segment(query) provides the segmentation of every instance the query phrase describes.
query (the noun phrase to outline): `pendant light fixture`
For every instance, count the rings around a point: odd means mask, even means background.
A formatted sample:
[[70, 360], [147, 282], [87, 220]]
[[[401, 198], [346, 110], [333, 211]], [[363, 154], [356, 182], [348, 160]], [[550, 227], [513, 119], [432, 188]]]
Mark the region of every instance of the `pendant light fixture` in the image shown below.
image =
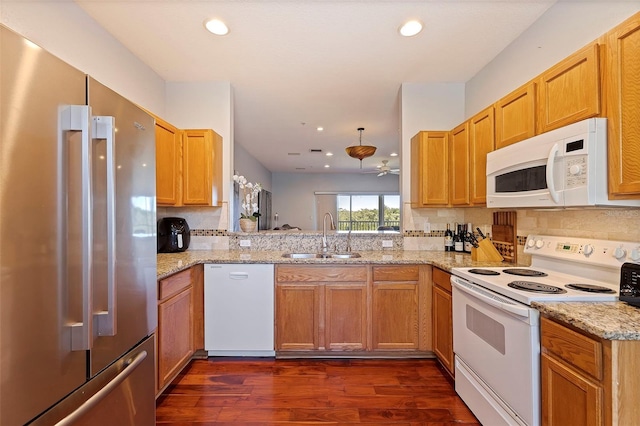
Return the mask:
[[359, 128], [356, 130], [360, 133], [359, 140], [359, 145], [350, 146], [344, 149], [349, 156], [360, 160], [360, 168], [362, 168], [362, 159], [368, 157], [372, 156], [376, 150], [376, 146], [362, 145], [362, 133], [364, 130], [364, 128]]

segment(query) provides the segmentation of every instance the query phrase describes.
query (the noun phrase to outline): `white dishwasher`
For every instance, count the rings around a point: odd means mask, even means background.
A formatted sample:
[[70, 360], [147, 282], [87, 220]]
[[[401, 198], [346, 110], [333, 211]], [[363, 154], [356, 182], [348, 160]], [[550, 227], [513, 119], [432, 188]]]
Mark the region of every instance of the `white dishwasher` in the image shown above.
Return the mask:
[[270, 264], [206, 264], [204, 282], [205, 348], [210, 356], [274, 356], [274, 266]]

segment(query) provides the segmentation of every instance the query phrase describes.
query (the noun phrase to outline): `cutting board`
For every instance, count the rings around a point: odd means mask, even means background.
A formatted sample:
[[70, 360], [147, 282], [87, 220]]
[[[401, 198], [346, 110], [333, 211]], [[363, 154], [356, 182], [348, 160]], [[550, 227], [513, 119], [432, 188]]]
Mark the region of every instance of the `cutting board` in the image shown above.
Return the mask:
[[498, 211], [493, 213], [492, 240], [497, 249], [507, 262], [517, 263], [517, 211]]

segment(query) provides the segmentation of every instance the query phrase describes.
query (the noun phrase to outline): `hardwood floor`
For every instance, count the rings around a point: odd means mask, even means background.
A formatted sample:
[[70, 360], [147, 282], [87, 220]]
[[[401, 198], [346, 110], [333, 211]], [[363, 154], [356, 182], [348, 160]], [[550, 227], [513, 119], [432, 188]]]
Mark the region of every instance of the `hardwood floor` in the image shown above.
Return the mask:
[[272, 359], [246, 359], [210, 358], [210, 360], [194, 360], [157, 401], [157, 425], [235, 425], [310, 424], [323, 425], [332, 424], [347, 425], [356, 424], [379, 425], [479, 425], [478, 421], [455, 393], [451, 384], [437, 365], [436, 360], [354, 359], [310, 360]]

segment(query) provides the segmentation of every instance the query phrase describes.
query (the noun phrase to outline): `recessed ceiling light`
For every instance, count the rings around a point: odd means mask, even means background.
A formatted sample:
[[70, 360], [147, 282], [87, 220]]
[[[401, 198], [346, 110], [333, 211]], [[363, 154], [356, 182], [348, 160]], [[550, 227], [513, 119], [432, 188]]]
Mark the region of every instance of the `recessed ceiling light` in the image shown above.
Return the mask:
[[419, 33], [422, 29], [423, 28], [422, 23], [416, 20], [411, 20], [402, 25], [402, 26], [399, 31], [402, 36], [409, 37], [413, 36]]
[[333, 153], [332, 152], [328, 152], [327, 151], [326, 156], [333, 156]]
[[324, 167], [325, 168], [330, 168], [330, 165], [329, 164], [325, 164]]
[[395, 157], [399, 155], [398, 154], [394, 152], [390, 154], [391, 157]]
[[229, 30], [225, 23], [218, 19], [212, 19], [204, 22], [204, 24], [207, 30], [216, 35], [220, 35], [220, 36], [228, 34]]
[[324, 130], [323, 127], [317, 127], [317, 131], [320, 132], [322, 132]]

